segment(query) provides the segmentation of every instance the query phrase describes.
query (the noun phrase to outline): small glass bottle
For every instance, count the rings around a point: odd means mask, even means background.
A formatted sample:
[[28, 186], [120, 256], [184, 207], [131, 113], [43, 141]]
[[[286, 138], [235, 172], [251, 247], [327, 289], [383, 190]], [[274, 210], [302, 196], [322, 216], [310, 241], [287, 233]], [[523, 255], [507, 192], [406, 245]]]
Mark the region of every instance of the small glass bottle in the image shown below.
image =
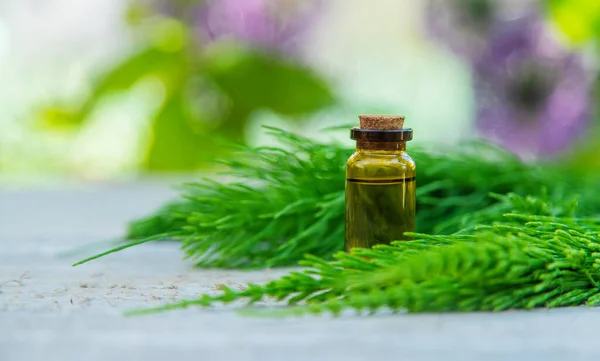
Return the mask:
[[368, 115], [360, 115], [360, 128], [351, 128], [351, 139], [357, 141], [356, 151], [348, 160], [346, 170], [346, 204], [345, 227], [345, 248], [347, 252], [356, 247], [369, 248], [377, 244], [388, 244], [393, 241], [410, 239], [403, 233], [415, 231], [416, 185], [415, 181], [416, 169], [415, 163], [406, 152], [406, 142], [412, 140], [412, 129], [403, 129], [404, 116]]

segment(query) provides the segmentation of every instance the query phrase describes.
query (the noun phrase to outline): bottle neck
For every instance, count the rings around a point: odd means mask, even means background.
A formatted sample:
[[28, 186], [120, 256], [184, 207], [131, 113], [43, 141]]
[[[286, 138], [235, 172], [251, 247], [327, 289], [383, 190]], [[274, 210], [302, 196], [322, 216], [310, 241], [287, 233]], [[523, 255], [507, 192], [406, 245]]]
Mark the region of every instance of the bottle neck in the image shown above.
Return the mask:
[[389, 151], [398, 152], [406, 150], [406, 142], [377, 142], [361, 141], [357, 141], [356, 147], [357, 151], [369, 150], [382, 151]]

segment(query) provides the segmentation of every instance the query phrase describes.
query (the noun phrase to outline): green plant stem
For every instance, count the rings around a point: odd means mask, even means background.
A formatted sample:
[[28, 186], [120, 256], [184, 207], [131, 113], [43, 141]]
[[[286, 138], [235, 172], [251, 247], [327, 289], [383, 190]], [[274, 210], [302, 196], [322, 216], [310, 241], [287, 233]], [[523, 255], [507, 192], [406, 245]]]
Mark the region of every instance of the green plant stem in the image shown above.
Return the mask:
[[88, 262], [105, 256], [128, 248], [145, 243], [172, 237], [176, 237], [182, 235], [182, 233], [170, 232], [172, 233], [166, 233], [160, 234], [150, 237], [149, 237], [122, 245], [111, 249], [93, 256], [87, 258], [77, 262], [72, 265], [74, 267]]

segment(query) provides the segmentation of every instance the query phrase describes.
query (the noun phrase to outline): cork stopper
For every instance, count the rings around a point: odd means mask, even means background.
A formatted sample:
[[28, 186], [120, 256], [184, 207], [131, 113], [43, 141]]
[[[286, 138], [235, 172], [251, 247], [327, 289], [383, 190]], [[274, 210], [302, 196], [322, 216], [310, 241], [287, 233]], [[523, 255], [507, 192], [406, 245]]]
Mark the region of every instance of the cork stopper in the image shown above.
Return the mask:
[[398, 130], [403, 129], [404, 122], [405, 118], [404, 116], [390, 115], [359, 115], [360, 123], [360, 128], [370, 130]]

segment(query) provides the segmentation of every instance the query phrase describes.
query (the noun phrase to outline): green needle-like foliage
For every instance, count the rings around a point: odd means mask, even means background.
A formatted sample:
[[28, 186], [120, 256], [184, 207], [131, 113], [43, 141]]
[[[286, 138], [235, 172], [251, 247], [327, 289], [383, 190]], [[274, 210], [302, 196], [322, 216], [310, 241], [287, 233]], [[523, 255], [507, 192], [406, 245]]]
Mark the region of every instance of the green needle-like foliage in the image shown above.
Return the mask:
[[[135, 245], [159, 238], [175, 238], [181, 240], [186, 256], [192, 258], [201, 267], [253, 268], [294, 265], [307, 254], [327, 259], [343, 248], [345, 163], [353, 151], [353, 147], [336, 144], [323, 144], [274, 128], [266, 129], [282, 145], [277, 147], [243, 148], [223, 163], [237, 180], [230, 183], [221, 183], [208, 180], [183, 186], [182, 200], [167, 205], [148, 217], [134, 222], [130, 226], [127, 238]], [[579, 194], [580, 215], [594, 214], [600, 207], [600, 195], [591, 184], [598, 178], [585, 179], [571, 175], [556, 167], [524, 164], [510, 154], [485, 144], [471, 144], [442, 153], [410, 148], [409, 153], [417, 163], [417, 232], [433, 234], [450, 234], [482, 222], [497, 220], [511, 207], [499, 201], [497, 196], [490, 197], [490, 193], [545, 196], [547, 200], [571, 199], [571, 194]]]
[[196, 305], [203, 306], [245, 300], [250, 304], [267, 299], [286, 301], [290, 307], [267, 311], [278, 315], [329, 312], [337, 314], [347, 309], [371, 313], [381, 309], [404, 310], [411, 312], [470, 311], [495, 311], [541, 307], [559, 307], [585, 304], [596, 305], [600, 303], [600, 218], [581, 219], [572, 217], [548, 216], [548, 211], [555, 208], [539, 199], [512, 195], [501, 198], [502, 204], [514, 206], [513, 213], [506, 214], [500, 222], [484, 225], [450, 235], [432, 235], [414, 234], [415, 241], [396, 242], [390, 246], [377, 246], [373, 249], [355, 249], [352, 254], [336, 253], [333, 263], [309, 255], [301, 264], [309, 268], [303, 272], [292, 272], [281, 278], [262, 285], [250, 284], [241, 291], [226, 287], [217, 295], [204, 295], [197, 299], [148, 310], [134, 312], [153, 312]]

